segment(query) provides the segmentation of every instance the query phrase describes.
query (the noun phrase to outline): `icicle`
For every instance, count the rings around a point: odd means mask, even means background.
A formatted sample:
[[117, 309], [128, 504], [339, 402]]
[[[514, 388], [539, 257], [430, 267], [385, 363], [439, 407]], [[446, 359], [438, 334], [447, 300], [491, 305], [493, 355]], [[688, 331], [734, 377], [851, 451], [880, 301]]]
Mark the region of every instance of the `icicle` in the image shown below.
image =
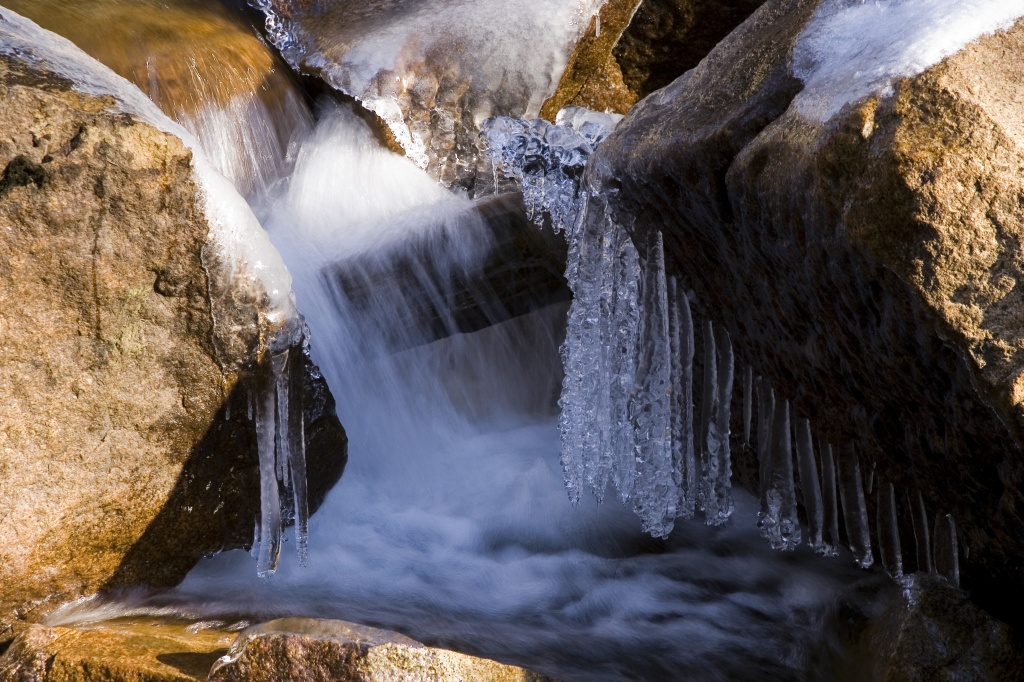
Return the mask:
[[808, 419], [802, 418], [796, 422], [796, 440], [801, 490], [809, 528], [809, 544], [815, 551], [821, 551], [823, 547], [824, 510], [817, 469], [814, 457], [810, 423]]
[[744, 378], [743, 429], [743, 445], [749, 447], [751, 443], [752, 424], [753, 388], [753, 366], [747, 365], [745, 369]]
[[656, 537], [667, 537], [672, 530], [678, 509], [679, 474], [673, 464], [670, 418], [671, 410], [671, 371], [672, 363], [669, 335], [669, 319], [662, 236], [656, 229], [648, 238], [642, 297], [641, 357], [629, 406], [630, 419], [634, 429], [638, 481], [633, 494], [634, 511], [640, 516], [645, 531]]
[[873, 563], [869, 525], [859, 460], [853, 446], [848, 446], [839, 461], [839, 474], [840, 494], [849, 546], [854, 555], [856, 562], [863, 568], [869, 568]]
[[944, 577], [955, 586], [959, 586], [960, 580], [959, 555], [957, 532], [955, 520], [951, 514], [936, 516], [933, 535], [934, 547], [934, 568], [936, 572]]
[[879, 480], [877, 490], [876, 513], [878, 544], [881, 562], [883, 567], [893, 578], [897, 580], [903, 576], [902, 554], [898, 524], [895, 489], [891, 482]]
[[260, 500], [259, 547], [257, 557], [257, 574], [261, 577], [268, 577], [275, 572], [279, 558], [282, 532], [281, 509], [276, 468], [276, 386], [274, 380], [265, 382], [255, 399], [255, 418], [258, 450], [261, 495]]
[[917, 571], [929, 573], [933, 572], [931, 541], [927, 513], [922, 493], [918, 491], [915, 498], [911, 501], [917, 560]]
[[287, 368], [289, 351], [286, 350], [272, 354], [270, 361], [274, 386], [276, 405], [275, 418], [276, 422], [275, 457], [275, 473], [278, 481], [282, 482], [286, 496], [291, 493], [288, 466], [289, 462], [288, 451], [290, 444], [288, 399], [289, 401]]
[[603, 449], [602, 429], [608, 390], [605, 371], [601, 361], [601, 282], [604, 277], [604, 217], [588, 212], [580, 217], [573, 231], [566, 235], [569, 244], [566, 277], [573, 294], [567, 322], [566, 337], [561, 350], [565, 370], [561, 396], [559, 400], [560, 412], [559, 424], [562, 443], [561, 462], [565, 476], [565, 483], [570, 500], [575, 506], [581, 497], [588, 465]]
[[677, 461], [676, 467], [680, 474], [679, 505], [679, 517], [692, 518], [696, 505], [696, 464], [694, 452], [693, 421], [693, 402], [692, 397], [693, 383], [694, 336], [693, 323], [688, 298], [675, 276], [668, 279], [669, 304], [673, 367], [673, 451]]
[[770, 515], [777, 519], [777, 527], [768, 535], [774, 549], [792, 550], [800, 543], [801, 535], [796, 501], [792, 443], [788, 400], [778, 400], [776, 406], [773, 427], [773, 470], [772, 485], [768, 493]]
[[289, 425], [290, 445], [288, 451], [288, 466], [292, 487], [296, 548], [300, 566], [305, 566], [308, 558], [308, 491], [306, 469], [303, 396], [304, 397], [303, 385], [305, 378], [305, 353], [294, 350], [289, 352], [288, 375], [289, 408], [285, 415]]
[[700, 458], [701, 478], [698, 484], [698, 506], [710, 517], [715, 515], [715, 495], [714, 482], [717, 478], [719, 462], [717, 448], [718, 439], [712, 433], [714, 415], [717, 411], [718, 388], [717, 367], [717, 357], [713, 323], [706, 319], [703, 328], [703, 350], [704, 370], [701, 415], [701, 423], [698, 443]]
[[640, 270], [639, 255], [627, 233], [606, 215], [606, 271], [612, 273], [606, 281], [611, 281], [610, 291], [602, 309], [603, 322], [599, 348], [602, 355], [602, 366], [607, 378], [601, 388], [609, 386], [606, 411], [607, 448], [611, 455], [611, 477], [624, 503], [633, 493], [636, 482], [636, 466], [634, 452], [634, 434], [628, 418], [628, 401], [636, 373], [640, 313], [639, 290]]
[[719, 327], [716, 341], [718, 360], [718, 376], [717, 407], [709, 434], [709, 456], [717, 458], [716, 476], [714, 480], [714, 509], [707, 512], [706, 521], [709, 525], [719, 525], [727, 521], [734, 509], [734, 504], [731, 489], [731, 454], [730, 443], [731, 401], [734, 378], [734, 358], [730, 336], [724, 328]]
[[837, 491], [837, 478], [832, 446], [826, 443], [821, 450], [822, 465], [823, 539], [820, 553], [826, 556], [837, 556], [840, 546], [839, 527], [839, 509]]
[[765, 379], [759, 377], [758, 384], [758, 430], [757, 434], [759, 471], [759, 489], [761, 505], [758, 517], [763, 520], [767, 517], [768, 511], [767, 495], [772, 483], [772, 424], [774, 416], [775, 406], [774, 391]]

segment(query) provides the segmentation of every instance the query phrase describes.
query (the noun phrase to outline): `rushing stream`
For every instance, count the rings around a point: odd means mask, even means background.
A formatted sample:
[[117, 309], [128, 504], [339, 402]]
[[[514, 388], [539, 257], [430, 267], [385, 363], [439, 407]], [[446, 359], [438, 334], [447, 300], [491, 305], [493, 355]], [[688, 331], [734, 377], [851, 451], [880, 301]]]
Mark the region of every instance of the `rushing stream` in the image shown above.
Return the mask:
[[[640, 520], [611, 493], [601, 505], [587, 493], [575, 508], [566, 496], [555, 405], [563, 377], [558, 349], [564, 335], [566, 307], [558, 304], [469, 334], [455, 334], [430, 343], [424, 296], [433, 317], [444, 312], [453, 299], [444, 275], [476, 268], [491, 245], [473, 203], [445, 190], [408, 160], [381, 148], [365, 123], [344, 106], [323, 104], [317, 126], [302, 142], [290, 180], [262, 199], [256, 209], [292, 272], [297, 300], [311, 330], [312, 353], [332, 388], [350, 440], [350, 468], [310, 522], [308, 566], [301, 567], [289, 536], [276, 575], [258, 579], [252, 557], [238, 550], [203, 561], [176, 590], [158, 595], [124, 594], [57, 614], [65, 621], [138, 613], [158, 613], [205, 620], [299, 615], [345, 619], [397, 630], [423, 641], [522, 665], [567, 680], [639, 680], [836, 679], [836, 670], [849, 666], [841, 635], [845, 622], [875, 608], [890, 587], [845, 559], [824, 561], [802, 547], [790, 553], [772, 552], [756, 529], [757, 500], [738, 491], [733, 522], [719, 527], [682, 522], [665, 541], [642, 534]], [[339, 285], [338, 272], [364, 277], [356, 295]], [[406, 258], [389, 279], [379, 275], [398, 251]]]

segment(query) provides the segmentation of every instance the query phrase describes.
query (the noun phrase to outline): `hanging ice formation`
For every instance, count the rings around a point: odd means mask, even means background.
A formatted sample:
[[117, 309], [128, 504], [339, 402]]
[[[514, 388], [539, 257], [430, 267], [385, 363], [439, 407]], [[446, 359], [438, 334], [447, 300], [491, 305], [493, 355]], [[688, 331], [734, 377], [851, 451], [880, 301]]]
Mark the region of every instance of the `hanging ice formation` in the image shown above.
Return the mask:
[[253, 551], [257, 559], [257, 572], [260, 577], [268, 577], [276, 571], [279, 558], [284, 525], [294, 522], [296, 544], [300, 565], [305, 565], [308, 553], [308, 510], [303, 403], [304, 357], [308, 352], [303, 330], [301, 343], [269, 351], [269, 370], [256, 378], [250, 391], [250, 400], [256, 404], [250, 415], [255, 424], [259, 462], [260, 488], [260, 516], [257, 520]]
[[[731, 408], [736, 374], [731, 335], [708, 319], [697, 325], [684, 284], [666, 269], [663, 238], [659, 231], [643, 231], [647, 239], [638, 251], [627, 228], [613, 219], [608, 196], [580, 186], [584, 167], [595, 146], [610, 133], [618, 119], [573, 107], [560, 113], [556, 124], [497, 117], [483, 123], [480, 141], [496, 170], [520, 182], [532, 221], [564, 232], [569, 246], [566, 276], [573, 295], [562, 353], [565, 375], [561, 399], [562, 460], [569, 497], [576, 504], [588, 487], [600, 502], [610, 485], [638, 514], [646, 531], [661, 538], [669, 535], [677, 518], [691, 518], [699, 509], [710, 526], [726, 522], [733, 512], [731, 485]], [[858, 453], [850, 446], [837, 449], [817, 435], [809, 418], [793, 413], [791, 403], [748, 366], [742, 372], [742, 443], [757, 455], [761, 505], [758, 524], [773, 549], [793, 550], [805, 534], [810, 548], [825, 556], [837, 556], [844, 541], [858, 566], [872, 566], [877, 546], [883, 567], [898, 581], [904, 570], [896, 489], [890, 481], [875, 481], [873, 468], [865, 482]], [[937, 515], [932, 529], [919, 492], [904, 505], [913, 520], [918, 571], [939, 573], [955, 584], [959, 581], [959, 549], [953, 516]], [[868, 501], [873, 491], [876, 539], [873, 546]], [[694, 388], [695, 359], [700, 358], [700, 387]], [[696, 354], [695, 335], [701, 338], [701, 353]]]
[[485, 120], [481, 126], [481, 143], [495, 170], [517, 180], [521, 186], [530, 219], [541, 226], [545, 214], [549, 216], [555, 233], [567, 230], [575, 223], [582, 202], [578, 196], [580, 178], [587, 160], [597, 145], [613, 130], [622, 115], [595, 112], [574, 106], [560, 110], [554, 125], [542, 119], [524, 120], [507, 117], [495, 117]]

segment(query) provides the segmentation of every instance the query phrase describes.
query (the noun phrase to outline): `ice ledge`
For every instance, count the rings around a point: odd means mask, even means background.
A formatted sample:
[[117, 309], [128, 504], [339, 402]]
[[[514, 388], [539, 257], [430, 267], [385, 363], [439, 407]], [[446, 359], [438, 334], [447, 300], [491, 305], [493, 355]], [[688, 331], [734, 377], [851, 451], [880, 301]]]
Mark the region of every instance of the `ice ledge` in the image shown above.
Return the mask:
[[794, 110], [805, 118], [823, 122], [832, 118], [846, 105], [874, 94], [889, 95], [896, 79], [915, 76], [984, 35], [1007, 29], [1024, 14], [1024, 0], [823, 0], [796, 41], [793, 52], [792, 74], [804, 82], [804, 89], [793, 101]]

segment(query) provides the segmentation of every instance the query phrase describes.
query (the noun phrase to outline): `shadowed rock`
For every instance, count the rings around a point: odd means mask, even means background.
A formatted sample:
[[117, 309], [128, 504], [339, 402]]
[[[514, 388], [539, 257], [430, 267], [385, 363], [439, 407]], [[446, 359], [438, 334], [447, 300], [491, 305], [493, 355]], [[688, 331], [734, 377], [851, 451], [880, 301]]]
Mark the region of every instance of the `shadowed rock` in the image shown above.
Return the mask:
[[670, 269], [680, 274], [694, 293], [700, 312], [728, 329], [740, 363], [750, 363], [836, 446], [855, 446], [865, 467], [896, 483], [902, 528], [911, 528], [908, 495], [919, 487], [930, 515], [950, 513], [956, 518], [964, 560], [964, 582], [992, 609], [1006, 608], [1024, 598], [1024, 390], [1024, 328], [1019, 301], [1021, 227], [1024, 223], [1021, 140], [1024, 123], [1011, 103], [1024, 98], [1024, 61], [1007, 56], [1023, 54], [1024, 21], [969, 45], [915, 77], [895, 79], [891, 95], [860, 97], [819, 121], [793, 102], [804, 86], [791, 70], [793, 45], [820, 3], [813, 0], [775, 0], [763, 6], [691, 71], [640, 103], [591, 159], [591, 179], [603, 188], [618, 190], [614, 208], [640, 244], [650, 228], [663, 231]]

